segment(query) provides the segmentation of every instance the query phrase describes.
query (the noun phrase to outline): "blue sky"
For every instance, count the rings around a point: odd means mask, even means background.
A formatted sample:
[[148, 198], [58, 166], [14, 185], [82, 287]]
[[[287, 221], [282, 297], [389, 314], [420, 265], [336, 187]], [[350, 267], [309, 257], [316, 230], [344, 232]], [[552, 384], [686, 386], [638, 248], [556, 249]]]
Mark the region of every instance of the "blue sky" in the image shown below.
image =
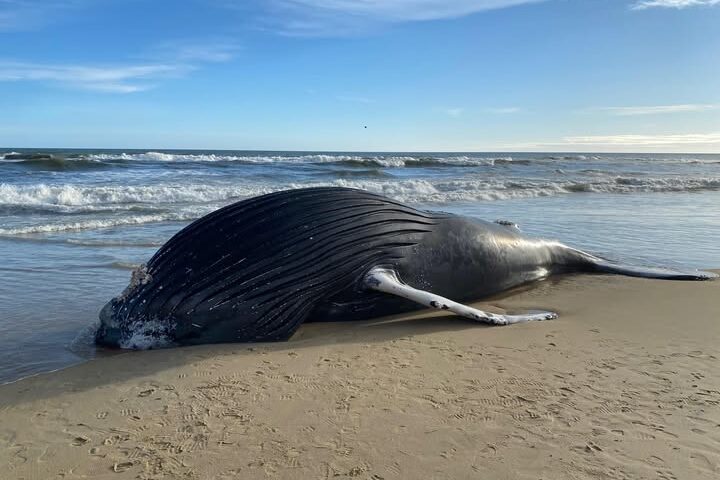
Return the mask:
[[0, 0], [0, 145], [12, 147], [175, 148], [394, 151], [621, 151], [720, 152], [720, 0], [153, 0]]

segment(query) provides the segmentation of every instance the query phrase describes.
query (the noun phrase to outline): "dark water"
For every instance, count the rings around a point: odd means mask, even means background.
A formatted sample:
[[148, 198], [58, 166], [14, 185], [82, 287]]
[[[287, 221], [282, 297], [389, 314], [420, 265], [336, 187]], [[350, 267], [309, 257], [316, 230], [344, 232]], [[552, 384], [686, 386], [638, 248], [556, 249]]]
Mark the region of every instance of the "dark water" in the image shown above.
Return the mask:
[[223, 205], [252, 196], [287, 188], [323, 185], [349, 186], [378, 192], [418, 206], [478, 216], [487, 219], [510, 219], [528, 233], [551, 237], [598, 254], [645, 264], [681, 265], [702, 268], [720, 267], [720, 155], [556, 154], [450, 154], [188, 151], [113, 151], [0, 149], [0, 382], [59, 368], [95, 355], [88, 336], [100, 306], [126, 286], [132, 268], [147, 259], [169, 237], [192, 220]]

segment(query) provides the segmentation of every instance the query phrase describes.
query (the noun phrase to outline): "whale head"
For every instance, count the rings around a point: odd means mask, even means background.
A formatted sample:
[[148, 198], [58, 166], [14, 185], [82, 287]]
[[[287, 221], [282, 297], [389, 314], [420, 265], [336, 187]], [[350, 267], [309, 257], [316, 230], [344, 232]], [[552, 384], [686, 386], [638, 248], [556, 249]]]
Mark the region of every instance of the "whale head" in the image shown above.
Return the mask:
[[144, 264], [133, 271], [129, 285], [122, 294], [108, 302], [99, 313], [99, 325], [95, 334], [95, 342], [99, 345], [112, 348], [137, 349], [150, 349], [170, 346], [173, 344], [177, 322], [172, 318], [164, 318], [148, 309], [146, 295], [153, 289], [152, 278]]
[[95, 340], [96, 344], [106, 347], [115, 348], [120, 348], [120, 344], [123, 334], [119, 324], [113, 319], [114, 308], [113, 303], [116, 299], [113, 299], [102, 308], [99, 314], [99, 325], [95, 334]]

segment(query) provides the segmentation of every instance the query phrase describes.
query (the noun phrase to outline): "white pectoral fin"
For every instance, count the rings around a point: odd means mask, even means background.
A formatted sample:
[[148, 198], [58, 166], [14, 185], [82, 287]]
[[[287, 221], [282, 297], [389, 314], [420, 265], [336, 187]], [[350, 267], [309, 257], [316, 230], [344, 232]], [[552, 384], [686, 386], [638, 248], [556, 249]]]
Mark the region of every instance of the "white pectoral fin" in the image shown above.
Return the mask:
[[550, 312], [545, 312], [521, 315], [502, 315], [490, 313], [461, 304], [441, 296], [425, 291], [416, 289], [401, 282], [394, 271], [383, 268], [374, 268], [365, 276], [365, 284], [367, 288], [408, 299], [432, 309], [446, 310], [461, 316], [485, 323], [496, 325], [504, 325], [534, 321], [547, 320], [557, 318], [557, 314]]

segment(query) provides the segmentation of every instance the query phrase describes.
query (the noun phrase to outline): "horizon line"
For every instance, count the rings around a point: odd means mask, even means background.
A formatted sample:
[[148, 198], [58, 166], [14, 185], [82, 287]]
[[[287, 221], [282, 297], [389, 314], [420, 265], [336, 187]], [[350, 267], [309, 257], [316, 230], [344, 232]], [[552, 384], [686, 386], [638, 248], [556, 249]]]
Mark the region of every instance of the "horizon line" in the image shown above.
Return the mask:
[[410, 153], [414, 154], [425, 153], [449, 153], [456, 154], [465, 153], [476, 154], [499, 153], [507, 154], [514, 153], [534, 154], [547, 153], [605, 154], [656, 154], [679, 155], [720, 155], [720, 151], [711, 152], [655, 151], [648, 152], [636, 151], [616, 151], [580, 150], [353, 150], [317, 149], [313, 150], [301, 149], [224, 148], [183, 148], [145, 147], [141, 148], [129, 147], [26, 147], [16, 146], [12, 147], [0, 146], [0, 150], [120, 150], [141, 150], [145, 152], [160, 151], [205, 151], [228, 152], [268, 152], [291, 153], [375, 153], [379, 154], [392, 153]]

